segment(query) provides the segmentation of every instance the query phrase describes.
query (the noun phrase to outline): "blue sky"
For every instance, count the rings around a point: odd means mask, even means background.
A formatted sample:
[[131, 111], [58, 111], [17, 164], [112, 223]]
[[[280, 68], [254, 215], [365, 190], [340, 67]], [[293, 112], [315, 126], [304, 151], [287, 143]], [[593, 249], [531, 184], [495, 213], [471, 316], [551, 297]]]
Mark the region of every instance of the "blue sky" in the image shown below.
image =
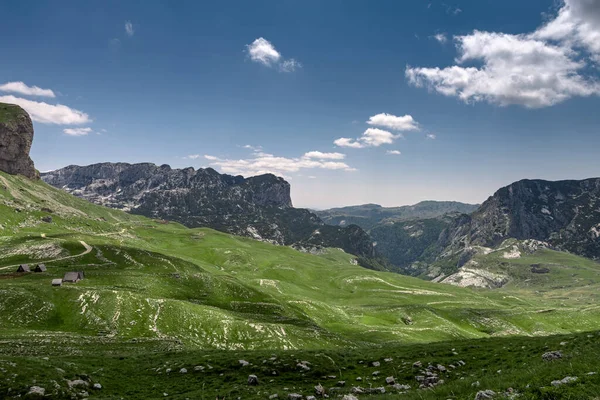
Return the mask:
[[598, 66], [600, 62], [600, 0], [533, 1], [393, 1], [181, 1], [0, 2], [0, 42], [3, 54], [0, 70], [0, 101], [20, 103], [34, 117], [36, 133], [31, 156], [42, 172], [72, 164], [84, 165], [106, 161], [145, 162], [195, 168], [211, 166], [222, 172], [247, 175], [271, 171], [290, 180], [294, 205], [317, 208], [372, 202], [390, 206], [414, 203], [426, 199], [482, 202], [498, 188], [522, 178], [573, 179], [598, 176], [600, 109]]

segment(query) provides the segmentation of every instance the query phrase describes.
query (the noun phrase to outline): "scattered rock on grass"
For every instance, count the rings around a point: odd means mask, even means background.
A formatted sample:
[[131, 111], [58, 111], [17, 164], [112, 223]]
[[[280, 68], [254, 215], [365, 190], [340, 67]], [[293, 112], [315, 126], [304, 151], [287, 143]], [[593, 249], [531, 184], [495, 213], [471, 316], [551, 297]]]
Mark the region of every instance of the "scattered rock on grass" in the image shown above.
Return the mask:
[[380, 362], [378, 361], [374, 361], [373, 363], [372, 361], [372, 366], [374, 367], [378, 367], [380, 366]]
[[387, 382], [385, 383], [389, 385], [393, 385], [395, 384], [395, 380], [394, 377], [386, 377], [385, 382]]
[[244, 360], [239, 360], [239, 364], [243, 367], [245, 367], [249, 365], [250, 363], [248, 361]]
[[545, 361], [553, 361], [559, 359], [563, 358], [561, 357], [563, 356], [561, 351], [549, 351], [551, 352], [547, 352], [542, 355], [542, 359]]
[[288, 396], [288, 400], [299, 400], [303, 399], [303, 396], [300, 394], [294, 393], [290, 393]]
[[100, 383], [96, 383], [93, 385], [93, 389], [97, 390], [101, 390], [102, 389], [102, 385]]
[[259, 381], [257, 376], [255, 375], [249, 375], [248, 378], [248, 385], [255, 386], [259, 384]]
[[45, 388], [37, 386], [32, 386], [29, 390], [29, 391], [26, 395], [26, 397], [31, 398], [43, 397], [45, 394]]
[[578, 378], [576, 377], [572, 377], [568, 376], [560, 380], [555, 380], [551, 382], [551, 385], [554, 386], [559, 386], [577, 381]]
[[482, 400], [493, 399], [496, 395], [497, 394], [493, 391], [488, 389], [489, 390], [480, 391], [476, 394], [475, 399], [476, 400]]
[[314, 387], [315, 391], [315, 395], [318, 396], [324, 396], [325, 394], [325, 388], [320, 384], [318, 384], [318, 385]]
[[358, 398], [352, 395], [344, 395], [342, 399], [343, 400], [358, 400]]

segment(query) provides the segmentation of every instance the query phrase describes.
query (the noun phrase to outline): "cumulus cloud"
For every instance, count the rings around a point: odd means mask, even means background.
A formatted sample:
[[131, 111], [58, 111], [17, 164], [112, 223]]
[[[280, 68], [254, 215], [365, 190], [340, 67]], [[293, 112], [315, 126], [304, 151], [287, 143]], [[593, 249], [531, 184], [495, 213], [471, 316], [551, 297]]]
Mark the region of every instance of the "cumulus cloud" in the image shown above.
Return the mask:
[[303, 156], [295, 158], [282, 157], [262, 152], [254, 152], [251, 157], [237, 160], [217, 157], [210, 155], [204, 155], [205, 159], [209, 160], [211, 166], [218, 168], [221, 172], [236, 175], [251, 176], [269, 173], [286, 177], [291, 173], [295, 173], [301, 170], [318, 169], [349, 171], [356, 170], [343, 162], [330, 160], [339, 160], [338, 156], [331, 156], [338, 153], [323, 153], [314, 151], [306, 153]]
[[88, 127], [84, 128], [69, 128], [63, 129], [63, 133], [70, 136], [83, 136], [87, 135], [92, 132], [92, 129]]
[[306, 158], [317, 159], [321, 159], [340, 160], [345, 158], [347, 156], [344, 154], [335, 152], [331, 153], [326, 153], [318, 151], [311, 151], [304, 154], [305, 159]]
[[401, 155], [401, 152], [397, 150], [389, 150], [385, 152], [387, 153], [385, 154], [392, 155]]
[[247, 50], [249, 56], [252, 61], [258, 62], [266, 66], [271, 66], [276, 63], [281, 59], [281, 55], [269, 41], [261, 37], [246, 46]]
[[[466, 103], [483, 101], [501, 106], [519, 105], [529, 108], [537, 108], [551, 106], [573, 97], [600, 95], [600, 85], [596, 73], [590, 67], [590, 59], [600, 63], [600, 0], [566, 0], [555, 18], [533, 32], [518, 34], [477, 31], [467, 35], [454, 37], [458, 53], [455, 65], [447, 67], [407, 67], [405, 73], [408, 82], [417, 87], [426, 87], [446, 96], [457, 97]], [[468, 63], [481, 65], [468, 67]]]
[[394, 142], [394, 140], [404, 136], [400, 133], [395, 135], [388, 131], [376, 128], [368, 128], [363, 134], [362, 136], [356, 139], [346, 138], [340, 138], [334, 141], [334, 145], [341, 147], [357, 148], [374, 147], [378, 147], [384, 144], [390, 144]]
[[293, 58], [288, 59], [284, 59], [279, 51], [277, 51], [274, 45], [270, 42], [262, 37], [256, 39], [250, 44], [246, 46], [246, 51], [251, 60], [268, 67], [273, 67], [277, 66], [279, 71], [284, 72], [293, 72], [298, 69], [302, 68], [302, 64]]
[[49, 89], [43, 89], [39, 87], [35, 86], [28, 86], [23, 82], [20, 81], [16, 82], [8, 82], [4, 84], [0, 85], [0, 91], [4, 92], [8, 92], [15, 93], [28, 96], [32, 96], [47, 97], [54, 98], [55, 96], [54, 92]]
[[131, 37], [135, 34], [135, 30], [133, 24], [132, 25], [131, 21], [126, 21], [125, 24], [125, 29], [127, 36]]
[[381, 113], [370, 117], [366, 124], [387, 128], [393, 130], [404, 131], [410, 131], [419, 129], [418, 125], [411, 115], [397, 116], [385, 113]]
[[0, 96], [0, 102], [19, 105], [29, 113], [33, 121], [46, 124], [69, 125], [78, 125], [91, 122], [89, 115], [81, 111], [60, 104], [54, 105], [43, 102], [39, 102], [25, 99], [10, 95]]

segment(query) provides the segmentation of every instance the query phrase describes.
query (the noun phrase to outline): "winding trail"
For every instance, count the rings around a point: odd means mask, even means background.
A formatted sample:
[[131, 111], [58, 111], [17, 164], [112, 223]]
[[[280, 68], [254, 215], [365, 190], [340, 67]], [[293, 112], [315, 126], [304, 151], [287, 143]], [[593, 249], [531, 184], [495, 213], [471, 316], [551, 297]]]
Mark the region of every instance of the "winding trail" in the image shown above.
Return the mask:
[[[38, 261], [34, 262], [37, 264], [38, 263], [48, 263], [66, 260], [75, 258], [83, 256], [90, 253], [93, 249], [92, 246], [88, 245], [88, 244], [81, 240], [79, 242], [85, 249], [86, 250], [81, 253], [77, 254], [53, 259]], [[0, 270], [5, 270], [10, 268], [14, 268], [19, 266], [22, 264], [18, 264], [14, 265], [11, 265], [3, 267], [0, 267]]]

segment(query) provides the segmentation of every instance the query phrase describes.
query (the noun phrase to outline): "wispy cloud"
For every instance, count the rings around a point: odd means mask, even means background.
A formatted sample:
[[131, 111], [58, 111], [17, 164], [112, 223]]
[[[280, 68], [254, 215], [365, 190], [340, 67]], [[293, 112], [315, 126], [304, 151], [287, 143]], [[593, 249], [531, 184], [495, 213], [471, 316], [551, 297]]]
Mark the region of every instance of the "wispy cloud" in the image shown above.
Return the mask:
[[305, 159], [306, 158], [317, 159], [321, 159], [340, 160], [345, 158], [347, 156], [344, 154], [335, 152], [331, 153], [326, 153], [318, 151], [311, 151], [304, 154]]
[[279, 176], [288, 177], [288, 174], [297, 172], [303, 170], [318, 169], [348, 171], [356, 170], [340, 160], [346, 156], [340, 153], [325, 153], [317, 151], [310, 151], [299, 157], [287, 157], [277, 156], [263, 152], [262, 149], [256, 151], [252, 145], [253, 154], [249, 157], [240, 159], [234, 159], [222, 158], [211, 155], [205, 155], [204, 158], [209, 161], [209, 164], [224, 173], [236, 175], [251, 176], [272, 173]]
[[281, 63], [279, 69], [283, 72], [292, 72], [296, 71], [296, 69], [302, 68], [302, 64], [294, 59], [288, 59], [290, 60], [285, 60]]
[[437, 136], [436, 135], [432, 133], [428, 133], [427, 135], [426, 133], [426, 138], [428, 139], [435, 140]]
[[288, 59], [284, 59], [281, 54], [272, 43], [262, 37], [256, 39], [250, 44], [246, 46], [246, 51], [249, 57], [253, 61], [268, 67], [277, 67], [279, 71], [288, 73], [296, 71], [298, 69], [302, 68], [302, 64], [293, 58]]
[[127, 35], [127, 36], [131, 37], [135, 34], [135, 30], [133, 25], [131, 21], [126, 21], [124, 27], [125, 27], [125, 31]]
[[392, 155], [401, 155], [401, 152], [397, 150], [389, 150], [385, 152], [387, 153], [385, 154]]
[[184, 156], [183, 159], [191, 159], [193, 160], [198, 159], [202, 157], [200, 154], [194, 154], [192, 155]]
[[[443, 95], [458, 98], [466, 103], [485, 102], [500, 106], [519, 105], [528, 108], [540, 108], [554, 105], [574, 97], [583, 97], [600, 94], [600, 85], [595, 67], [600, 63], [600, 9], [598, 0], [566, 0], [555, 18], [532, 32], [519, 34], [496, 32], [474, 31], [470, 34], [454, 37], [458, 53], [455, 65], [444, 67], [406, 67], [405, 74], [409, 83], [417, 87], [426, 87]], [[467, 63], [481, 63], [481, 67], [463, 65]]]
[[15, 82], [8, 82], [4, 84], [0, 85], [0, 91], [5, 92], [15, 93], [23, 95], [30, 96], [48, 97], [52, 98], [56, 97], [54, 92], [50, 89], [43, 89], [37, 86], [27, 86], [24, 82], [19, 81]]
[[436, 40], [440, 43], [443, 44], [447, 42], [447, 37], [445, 33], [439, 33], [432, 36], [432, 38]]
[[86, 127], [84, 128], [69, 128], [63, 129], [63, 133], [70, 136], [85, 136], [92, 132], [93, 132], [92, 128]]
[[88, 114], [61, 104], [54, 105], [43, 102], [39, 102], [21, 98], [10, 95], [0, 96], [0, 102], [15, 104], [19, 105], [29, 113], [33, 121], [46, 124], [69, 125], [79, 125], [92, 122]]

